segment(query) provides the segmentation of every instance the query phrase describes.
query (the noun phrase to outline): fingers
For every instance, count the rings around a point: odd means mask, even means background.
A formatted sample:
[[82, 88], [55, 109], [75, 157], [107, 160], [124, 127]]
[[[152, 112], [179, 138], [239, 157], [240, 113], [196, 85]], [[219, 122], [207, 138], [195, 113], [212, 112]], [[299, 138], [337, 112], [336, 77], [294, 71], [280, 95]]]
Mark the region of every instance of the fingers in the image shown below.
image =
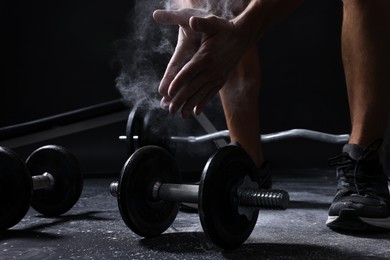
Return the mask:
[[160, 106], [161, 108], [165, 110], [168, 110], [171, 102], [171, 98], [165, 96], [161, 99]]
[[168, 11], [166, 10], [156, 10], [155, 12], [154, 10], [153, 16], [154, 20], [159, 23], [165, 25], [177, 25], [185, 23], [187, 23], [187, 22], [183, 16], [184, 15], [180, 15], [180, 12], [177, 10]]
[[[184, 88], [185, 89], [188, 82], [195, 82], [196, 75], [197, 75], [202, 71], [203, 71], [205, 67], [203, 62], [199, 62], [197, 56], [199, 56], [195, 54], [189, 62], [185, 64], [175, 76], [175, 77], [171, 83], [168, 90], [168, 95], [171, 97], [175, 97], [180, 90]], [[194, 94], [195, 90], [197, 90], [197, 88], [195, 87], [197, 83], [204, 83], [199, 81], [195, 84], [193, 83], [190, 85], [194, 86], [194, 91], [189, 91], [188, 95], [190, 95]]]
[[158, 91], [161, 96], [169, 96], [168, 93], [169, 87], [171, 83], [174, 79], [176, 75], [180, 70], [182, 66], [182, 62], [179, 62], [181, 61], [175, 58], [180, 56], [176, 55], [176, 51], [172, 58], [167, 67], [163, 77], [160, 83]]
[[169, 87], [176, 76], [183, 67], [191, 58], [194, 54], [196, 50], [191, 48], [185, 44], [178, 44], [172, 57], [167, 67], [163, 77], [160, 83], [159, 90], [160, 95], [165, 96], [169, 96], [168, 91]]
[[208, 14], [202, 10], [187, 8], [186, 9], [172, 10], [158, 10], [154, 11], [153, 16], [154, 20], [159, 23], [165, 25], [188, 25], [189, 21], [189, 18], [193, 16], [205, 17]]
[[[187, 97], [191, 95], [197, 91], [197, 88], [188, 89], [182, 86], [188, 81], [192, 81], [194, 72], [192, 68], [186, 69], [192, 63], [187, 63], [193, 56], [196, 50], [192, 50], [187, 48], [187, 46], [178, 45], [169, 63], [162, 79], [160, 83], [159, 90], [159, 94], [163, 97], [161, 101], [161, 107], [165, 108], [169, 107], [169, 109], [173, 114], [177, 112], [185, 100], [182, 99], [180, 95], [172, 105], [172, 99], [180, 89], [185, 91], [186, 95], [181, 95]], [[200, 68], [195, 71], [200, 71]]]
[[222, 22], [226, 22], [226, 20], [222, 21], [218, 17], [214, 16], [202, 17], [197, 17], [193, 16], [189, 18], [189, 24], [192, 30], [196, 31], [194, 32], [199, 32], [210, 35], [215, 33], [219, 30], [221, 26], [223, 26]]
[[163, 77], [160, 83], [159, 90], [160, 95], [165, 96], [169, 96], [168, 91], [172, 82], [180, 71], [185, 65], [194, 55], [198, 49], [200, 44], [200, 40], [190, 40], [184, 36], [185, 34], [183, 29], [179, 29], [179, 34], [178, 43], [166, 69]]
[[203, 100], [198, 103], [194, 109], [194, 113], [197, 115], [198, 115], [202, 112], [209, 101], [216, 96], [219, 91], [219, 88], [214, 88], [209, 93]]
[[[194, 113], [198, 114], [202, 112], [207, 103], [217, 94], [219, 89], [215, 83], [216, 82], [210, 82], [208, 83], [207, 83], [199, 89], [196, 93], [192, 95], [188, 98], [184, 100], [184, 102], [181, 107], [181, 115], [183, 118], [187, 118], [191, 113], [191, 111], [194, 111]], [[177, 100], [173, 100], [174, 103]]]
[[[212, 64], [209, 59], [213, 59], [209, 51], [202, 51], [199, 49], [210, 48], [208, 41], [203, 42], [201, 47], [201, 39], [206, 39], [210, 36], [214, 35], [226, 25], [226, 21], [211, 15], [206, 18], [206, 14], [194, 9], [182, 9], [172, 11], [156, 10], [153, 14], [154, 19], [161, 24], [170, 25], [181, 25], [181, 32], [185, 40], [181, 41], [180, 39], [173, 55], [168, 65], [159, 87], [159, 92], [163, 97], [161, 101], [161, 106], [165, 109], [168, 105], [170, 113], [174, 114], [181, 109], [182, 117], [186, 118], [190, 115], [192, 110], [197, 114], [201, 112], [212, 97], [214, 97], [222, 86], [223, 80], [215, 78], [219, 75], [215, 70], [220, 64]], [[218, 44], [212, 44], [212, 49], [219, 48], [221, 41], [217, 41]], [[205, 68], [215, 68], [208, 71]]]
[[195, 95], [188, 99], [186, 103], [182, 106], [181, 114], [183, 118], [187, 118], [191, 113], [192, 110], [196, 115], [199, 115], [204, 109], [206, 105], [218, 92], [218, 88], [216, 88], [214, 83], [210, 83], [208, 88], [206, 85], [203, 89], [207, 89], [211, 88], [208, 92], [204, 91], [200, 91]]
[[198, 107], [194, 110], [198, 113], [203, 110], [206, 104], [212, 97], [216, 95], [218, 91], [223, 85], [223, 80], [218, 79], [209, 71], [199, 71], [199, 73], [193, 77], [184, 84], [180, 84], [181, 87], [178, 90], [172, 97], [171, 102], [169, 108], [170, 113], [175, 114], [181, 107], [181, 113], [183, 118], [188, 117], [192, 110], [196, 107]]

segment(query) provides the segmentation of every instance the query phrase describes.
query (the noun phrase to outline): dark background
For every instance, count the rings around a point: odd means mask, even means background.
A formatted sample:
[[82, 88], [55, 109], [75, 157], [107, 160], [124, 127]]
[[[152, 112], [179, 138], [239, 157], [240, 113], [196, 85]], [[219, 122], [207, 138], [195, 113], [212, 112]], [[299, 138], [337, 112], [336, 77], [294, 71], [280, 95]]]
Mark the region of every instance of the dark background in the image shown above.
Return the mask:
[[[115, 80], [120, 70], [120, 64], [116, 57], [126, 45], [117, 44], [131, 35], [132, 18], [136, 16], [131, 12], [134, 2], [121, 0], [57, 1], [40, 0], [36, 1], [8, 0], [1, 3], [2, 46], [1, 51], [0, 127], [28, 121], [120, 98], [122, 98], [115, 86]], [[263, 70], [263, 84], [261, 102], [261, 121], [262, 131], [266, 133], [294, 128], [305, 128], [337, 134], [348, 133], [350, 129], [345, 86], [340, 55], [341, 1], [308, 0], [287, 19], [267, 33], [259, 46]], [[15, 149], [24, 157], [35, 148], [46, 143], [54, 143], [66, 146], [76, 154], [80, 161], [85, 174], [118, 173], [127, 156], [125, 144], [117, 140], [118, 136], [125, 133], [126, 117], [123, 122], [45, 142]], [[327, 157], [338, 154], [341, 146], [301, 140], [295, 140], [265, 145], [266, 154], [269, 160], [279, 167], [326, 167]], [[220, 109], [208, 115], [216, 120], [219, 128], [224, 129], [222, 114]], [[161, 57], [157, 71], [161, 73], [167, 57]], [[150, 19], [150, 28], [159, 29]], [[146, 9], [144, 16], [150, 18], [150, 10]], [[211, 147], [205, 152], [208, 156], [213, 152]], [[182, 124], [194, 124], [189, 121]], [[198, 149], [196, 145], [190, 149]]]

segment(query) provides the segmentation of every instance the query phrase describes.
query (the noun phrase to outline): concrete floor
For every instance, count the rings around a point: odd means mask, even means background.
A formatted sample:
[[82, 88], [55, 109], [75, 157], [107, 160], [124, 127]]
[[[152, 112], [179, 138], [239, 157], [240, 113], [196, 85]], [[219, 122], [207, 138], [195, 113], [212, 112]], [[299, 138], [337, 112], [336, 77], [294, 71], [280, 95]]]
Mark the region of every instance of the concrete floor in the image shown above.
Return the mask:
[[164, 234], [152, 239], [145, 239], [136, 235], [127, 228], [120, 216], [115, 199], [109, 195], [108, 187], [112, 179], [85, 179], [84, 191], [81, 198], [74, 208], [64, 216], [56, 218], [44, 218], [33, 210], [16, 226], [0, 235], [0, 259], [162, 259], [302, 259], [390, 259], [390, 233], [358, 234], [336, 233], [325, 226], [328, 208], [335, 190], [335, 180], [333, 172], [321, 170], [301, 171], [278, 173], [275, 178], [274, 188], [286, 189], [290, 193], [291, 203], [286, 211], [261, 210], [257, 224], [250, 238], [238, 249], [231, 251], [221, 250], [206, 239], [196, 213], [180, 212], [174, 223]]

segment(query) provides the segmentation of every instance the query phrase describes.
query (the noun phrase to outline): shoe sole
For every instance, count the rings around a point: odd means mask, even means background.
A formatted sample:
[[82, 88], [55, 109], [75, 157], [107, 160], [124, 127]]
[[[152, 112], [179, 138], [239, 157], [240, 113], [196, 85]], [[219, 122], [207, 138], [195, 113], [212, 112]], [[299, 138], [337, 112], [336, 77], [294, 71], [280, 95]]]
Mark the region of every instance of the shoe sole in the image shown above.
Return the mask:
[[356, 210], [352, 209], [344, 209], [340, 211], [339, 216], [328, 216], [326, 223], [327, 226], [332, 229], [339, 230], [362, 231], [368, 231], [377, 230], [390, 229], [390, 218], [364, 218], [359, 216]]

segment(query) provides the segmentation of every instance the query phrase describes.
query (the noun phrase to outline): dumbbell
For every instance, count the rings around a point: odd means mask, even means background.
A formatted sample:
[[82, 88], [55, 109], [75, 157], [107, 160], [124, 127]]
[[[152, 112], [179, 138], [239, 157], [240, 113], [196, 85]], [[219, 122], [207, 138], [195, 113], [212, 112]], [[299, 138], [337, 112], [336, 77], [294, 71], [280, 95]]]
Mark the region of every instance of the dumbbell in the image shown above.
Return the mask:
[[69, 151], [60, 146], [48, 145], [37, 149], [29, 156], [25, 163], [20, 159], [16, 153], [11, 150], [4, 147], [0, 147], [0, 198], [1, 202], [0, 221], [0, 231], [10, 228], [17, 224], [26, 214], [30, 205], [38, 212], [46, 216], [58, 216], [70, 210], [78, 200], [81, 194], [83, 186], [83, 180], [78, 161]]
[[181, 184], [181, 177], [172, 155], [165, 149], [155, 146], [146, 146], [139, 149], [129, 158], [122, 169], [118, 182], [111, 183], [110, 188], [111, 194], [117, 197], [118, 206], [122, 219], [131, 230], [142, 237], [153, 237], [162, 233], [171, 226], [178, 213], [181, 202], [198, 203], [198, 208], [201, 224], [206, 235], [217, 245], [223, 248], [232, 248], [240, 246], [251, 234], [257, 221], [259, 208], [263, 206], [270, 206], [282, 208], [286, 208], [289, 201], [289, 195], [286, 191], [266, 190], [259, 190], [255, 182], [256, 168], [251, 158], [239, 146], [229, 145], [220, 149], [209, 159], [204, 168], [199, 185]]
[[[154, 109], [146, 111], [143, 110], [140, 105], [136, 104], [129, 113], [126, 129], [126, 135], [119, 136], [119, 139], [127, 142], [128, 153], [131, 154], [137, 149], [143, 146], [150, 145], [155, 145], [164, 147], [173, 153], [177, 143], [199, 143], [231, 138], [228, 130], [223, 130], [199, 136], [176, 136], [172, 134], [178, 131], [174, 128], [177, 124], [174, 122], [168, 122], [173, 120], [172, 117], [167, 116], [168, 112], [161, 109]], [[297, 138], [301, 138], [328, 143], [340, 144], [347, 143], [349, 139], [349, 134], [343, 134], [338, 135], [305, 129], [291, 129], [289, 130], [260, 135], [260, 139], [263, 143], [267, 143]]]

